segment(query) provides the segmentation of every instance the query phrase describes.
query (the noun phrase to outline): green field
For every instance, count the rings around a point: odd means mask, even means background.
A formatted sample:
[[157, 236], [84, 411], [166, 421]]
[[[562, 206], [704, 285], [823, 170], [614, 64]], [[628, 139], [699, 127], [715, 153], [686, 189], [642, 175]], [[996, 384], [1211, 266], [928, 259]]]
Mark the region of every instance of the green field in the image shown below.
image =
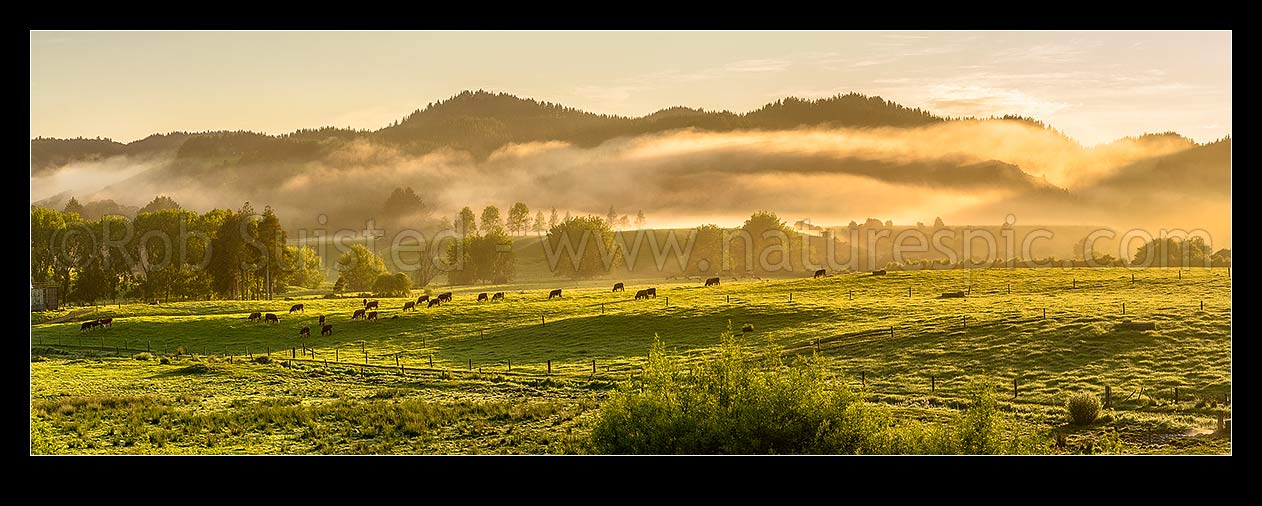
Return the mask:
[[[932, 421], [955, 412], [967, 379], [983, 375], [1005, 390], [1005, 408], [1038, 426], [1068, 435], [1061, 451], [1080, 451], [1085, 443], [1114, 428], [1121, 436], [1121, 451], [1132, 453], [1230, 453], [1230, 437], [1214, 431], [1231, 389], [1231, 292], [1227, 269], [992, 269], [833, 275], [826, 278], [725, 282], [719, 286], [626, 279], [626, 293], [610, 293], [611, 280], [454, 288], [454, 303], [402, 313], [404, 298], [380, 299], [380, 321], [350, 321], [361, 299], [325, 299], [315, 293], [295, 296], [293, 301], [211, 301], [97, 307], [60, 323], [46, 322], [80, 308], [32, 316], [32, 422], [36, 453], [543, 453], [584, 451], [584, 429], [611, 386], [637, 372], [655, 336], [677, 353], [693, 358], [711, 352], [724, 330], [754, 326], [743, 338], [757, 347], [772, 342], [789, 354], [821, 354], [872, 400], [889, 406], [897, 415]], [[1103, 421], [1084, 428], [1066, 425], [1063, 404], [1071, 392], [1102, 394], [1108, 385], [1113, 403]], [[80, 321], [114, 316], [113, 328], [80, 333]], [[1155, 331], [1117, 330], [1122, 319], [1156, 322]], [[475, 303], [476, 293], [506, 291], [506, 303]], [[252, 311], [277, 313], [280, 324], [246, 322]], [[657, 299], [632, 301], [636, 289], [657, 286]], [[334, 327], [333, 336], [320, 336], [316, 320], [323, 313]], [[937, 298], [942, 291], [968, 290], [967, 298]], [[564, 299], [546, 300], [547, 288], [565, 288]], [[305, 313], [286, 313], [298, 301], [306, 305]], [[298, 338], [302, 326], [312, 326], [312, 338]], [[130, 358], [148, 349], [153, 360]], [[270, 353], [270, 364], [249, 360]]]

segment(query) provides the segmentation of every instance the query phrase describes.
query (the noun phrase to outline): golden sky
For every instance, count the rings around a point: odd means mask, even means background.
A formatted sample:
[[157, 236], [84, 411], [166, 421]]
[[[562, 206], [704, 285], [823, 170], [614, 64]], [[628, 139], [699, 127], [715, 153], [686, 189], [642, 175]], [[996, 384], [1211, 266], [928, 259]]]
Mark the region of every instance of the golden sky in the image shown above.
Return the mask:
[[1088, 146], [1147, 132], [1175, 131], [1204, 143], [1231, 133], [1231, 33], [1227, 31], [1126, 32], [1072, 31], [992, 32], [940, 31], [774, 32], [525, 31], [343, 32], [31, 32], [31, 137], [107, 137], [126, 142], [167, 131], [248, 130], [276, 133], [328, 125], [376, 130], [426, 104], [471, 88], [500, 91], [602, 113], [636, 116], [677, 105], [744, 112], [786, 96], [814, 98], [855, 91], [950, 116], [1026, 115], [1041, 119]]

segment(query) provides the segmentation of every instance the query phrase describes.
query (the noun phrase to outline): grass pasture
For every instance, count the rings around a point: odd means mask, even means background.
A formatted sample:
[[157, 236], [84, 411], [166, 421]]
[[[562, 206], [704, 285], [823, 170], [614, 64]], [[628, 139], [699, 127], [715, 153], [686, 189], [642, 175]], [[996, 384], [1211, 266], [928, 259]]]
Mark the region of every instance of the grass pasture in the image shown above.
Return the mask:
[[[729, 281], [708, 289], [695, 282], [650, 283], [628, 279], [625, 293], [608, 292], [614, 280], [554, 283], [566, 291], [561, 300], [546, 300], [547, 284], [452, 288], [454, 303], [402, 313], [404, 298], [380, 298], [379, 321], [350, 321], [361, 299], [325, 299], [312, 293], [287, 301], [212, 301], [104, 306], [61, 323], [48, 322], [67, 313], [32, 316], [32, 429], [35, 453], [531, 453], [582, 452], [584, 424], [612, 384], [636, 373], [656, 335], [674, 352], [695, 357], [710, 353], [724, 330], [754, 326], [743, 338], [758, 347], [773, 344], [787, 353], [823, 355], [871, 400], [886, 404], [899, 415], [932, 421], [959, 405], [967, 379], [983, 374], [1005, 389], [1005, 408], [1063, 437], [1060, 451], [1073, 452], [1111, 430], [1120, 434], [1120, 451], [1131, 453], [1230, 453], [1230, 439], [1213, 433], [1231, 390], [1231, 292], [1226, 269], [993, 269], [844, 274], [820, 278]], [[1095, 424], [1083, 427], [1069, 425], [1063, 404], [1072, 393], [1102, 394], [1110, 386], [1112, 404]], [[82, 320], [113, 316], [114, 328], [79, 332]], [[1117, 330], [1122, 319], [1156, 322], [1154, 331]], [[505, 303], [475, 303], [476, 293], [506, 291]], [[246, 321], [253, 311], [277, 313], [279, 324]], [[632, 301], [636, 289], [657, 286], [657, 299]], [[323, 313], [334, 327], [333, 336], [320, 336], [316, 318]], [[966, 298], [938, 298], [943, 292], [967, 290]], [[289, 306], [301, 302], [306, 312], [287, 314]], [[148, 350], [151, 360], [135, 360], [131, 355]], [[311, 326], [311, 338], [298, 338], [302, 326]], [[270, 364], [249, 360], [270, 353]]]

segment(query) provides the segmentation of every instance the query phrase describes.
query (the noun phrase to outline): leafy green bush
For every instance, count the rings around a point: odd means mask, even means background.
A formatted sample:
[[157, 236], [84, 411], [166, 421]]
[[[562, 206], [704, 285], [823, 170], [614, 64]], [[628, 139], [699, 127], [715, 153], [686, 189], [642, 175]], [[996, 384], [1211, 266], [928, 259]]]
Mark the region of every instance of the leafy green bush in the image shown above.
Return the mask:
[[642, 376], [621, 385], [603, 405], [592, 428], [592, 444], [597, 454], [841, 454], [862, 453], [895, 454], [925, 453], [940, 454], [1038, 453], [1048, 446], [1044, 439], [1006, 420], [998, 410], [992, 387], [977, 386], [971, 389], [969, 407], [949, 425], [927, 426], [912, 420], [895, 420], [884, 407], [867, 403], [817, 357], [798, 358], [793, 364], [784, 363], [774, 346], [764, 359], [753, 357], [730, 331], [722, 336], [717, 356], [703, 358], [689, 369], [682, 360], [668, 356], [661, 340], [655, 340]]
[[1072, 423], [1079, 425], [1086, 425], [1095, 421], [1099, 415], [1102, 407], [1100, 400], [1093, 395], [1084, 393], [1072, 394], [1067, 401], [1066, 406]]

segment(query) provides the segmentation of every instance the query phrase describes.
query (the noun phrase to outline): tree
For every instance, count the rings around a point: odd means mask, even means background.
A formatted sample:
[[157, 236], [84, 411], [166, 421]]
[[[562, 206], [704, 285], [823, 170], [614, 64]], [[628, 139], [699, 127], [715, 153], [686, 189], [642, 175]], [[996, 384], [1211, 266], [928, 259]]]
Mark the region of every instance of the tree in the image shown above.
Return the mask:
[[694, 275], [722, 271], [726, 265], [731, 265], [724, 256], [723, 245], [723, 229], [713, 224], [707, 224], [695, 228], [694, 244], [685, 268], [685, 273]]
[[416, 282], [414, 286], [421, 288], [427, 287], [440, 272], [437, 258], [433, 257], [429, 252], [421, 252], [422, 256], [415, 271], [416, 275]]
[[70, 197], [72, 198], [68, 201], [63, 210], [64, 213], [74, 213], [83, 216], [84, 214], [84, 208], [74, 197]]
[[623, 215], [618, 218], [617, 224], [620, 229], [624, 229], [630, 225], [630, 219], [628, 215]]
[[266, 206], [258, 227], [258, 237], [262, 250], [263, 273], [266, 293], [266, 298], [270, 300], [279, 287], [283, 289], [284, 285], [281, 281], [282, 275], [282, 261], [283, 247], [287, 241], [287, 235], [281, 226], [278, 216], [270, 206]]
[[493, 205], [488, 205], [483, 209], [481, 216], [481, 224], [480, 231], [484, 233], [490, 233], [503, 230], [499, 208]]
[[361, 291], [371, 289], [378, 276], [386, 273], [384, 262], [381, 257], [361, 244], [354, 244], [351, 249], [340, 256], [337, 267], [341, 277], [345, 279], [346, 290]]
[[590, 216], [568, 219], [549, 229], [545, 242], [545, 254], [548, 258], [555, 275], [566, 275], [574, 279], [590, 278], [609, 271], [621, 262], [621, 250], [615, 247], [614, 234], [608, 222], [599, 216]]
[[795, 247], [800, 253], [800, 246], [791, 239], [797, 235], [772, 211], [757, 211], [742, 225], [741, 230], [748, 235], [749, 241], [753, 246], [753, 251], [745, 251], [745, 241], [737, 241], [734, 246], [736, 257], [746, 270], [763, 273], [781, 270], [792, 270], [792, 260], [798, 258], [794, 254]]
[[478, 229], [473, 211], [467, 206], [460, 211], [456, 221], [456, 224], [459, 229], [459, 233], [463, 236], [465, 236], [478, 233]]
[[944, 223], [940, 217], [936, 217], [933, 225], [935, 229], [940, 229], [945, 227]]
[[529, 227], [530, 217], [529, 209], [525, 203], [521, 202], [517, 202], [510, 209], [507, 226], [509, 231], [518, 234], [524, 234]]
[[571, 215], [569, 210], [567, 210], [564, 217], [562, 221], [567, 221], [571, 220]]
[[415, 193], [411, 187], [396, 187], [385, 201], [382, 210], [383, 215], [393, 218], [419, 214], [423, 212], [425, 208], [425, 202]]
[[548, 228], [550, 229], [556, 226], [559, 222], [558, 214], [557, 210], [554, 206], [551, 210], [551, 214], [548, 223]]
[[145, 213], [150, 213], [165, 210], [177, 210], [181, 208], [179, 204], [170, 197], [160, 195], [155, 197], [152, 201], [140, 209], [136, 214]]
[[411, 289], [411, 278], [403, 273], [397, 273], [393, 274], [383, 273], [377, 276], [372, 285], [372, 290], [376, 296], [404, 296], [408, 295]]
[[1163, 239], [1158, 238], [1140, 246], [1135, 253], [1132, 265], [1169, 267], [1174, 266], [1188, 267], [1193, 266], [1205, 266], [1211, 264], [1213, 255], [1211, 247], [1205, 243], [1203, 237], [1194, 236], [1187, 239], [1182, 239], [1170, 237]]
[[460, 244], [453, 243], [449, 246], [447, 257], [448, 264], [456, 267], [448, 272], [448, 279], [452, 284], [463, 285], [481, 282], [506, 283], [515, 275], [515, 255], [512, 250], [512, 239], [501, 230], [496, 230], [486, 234], [465, 237]]
[[646, 223], [646, 218], [643, 210], [639, 210], [635, 222], [637, 229], [643, 229]]
[[893, 227], [893, 223], [892, 220], [886, 220], [884, 224], [885, 227], [887, 228], [891, 228]]
[[547, 224], [544, 216], [543, 211], [538, 211], [533, 226], [533, 231], [537, 233], [543, 233], [547, 228]]
[[606, 213], [606, 217], [608, 224], [612, 227], [617, 225], [619, 215], [616, 211], [613, 205], [611, 205], [607, 214]]
[[284, 267], [281, 271], [282, 277], [282, 285], [293, 285], [311, 289], [319, 288], [324, 281], [324, 273], [321, 267], [321, 260], [316, 250], [308, 246], [299, 247], [285, 246], [283, 254], [284, 258]]

